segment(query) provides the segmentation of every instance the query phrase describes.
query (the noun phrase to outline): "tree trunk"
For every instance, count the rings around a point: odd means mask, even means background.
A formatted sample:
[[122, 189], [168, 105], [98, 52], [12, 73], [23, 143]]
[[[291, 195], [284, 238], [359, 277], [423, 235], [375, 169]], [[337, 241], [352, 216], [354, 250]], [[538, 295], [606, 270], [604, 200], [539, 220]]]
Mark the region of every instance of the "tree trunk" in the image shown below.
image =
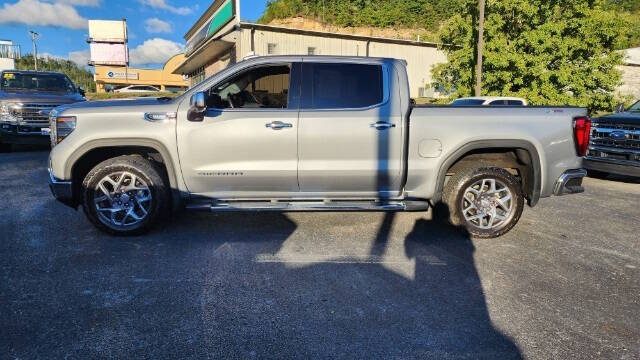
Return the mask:
[[484, 29], [485, 7], [485, 0], [479, 0], [478, 5], [478, 10], [479, 14], [478, 21], [478, 28], [477, 51], [476, 83], [475, 96], [482, 96], [482, 76], [484, 41], [483, 42]]

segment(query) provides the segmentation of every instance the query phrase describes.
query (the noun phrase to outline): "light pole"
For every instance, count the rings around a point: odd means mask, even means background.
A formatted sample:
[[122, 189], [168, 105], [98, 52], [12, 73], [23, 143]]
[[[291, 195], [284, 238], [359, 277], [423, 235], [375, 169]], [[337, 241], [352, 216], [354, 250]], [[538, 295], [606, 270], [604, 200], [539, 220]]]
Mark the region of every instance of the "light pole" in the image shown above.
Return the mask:
[[40, 34], [31, 30], [30, 29], [29, 33], [33, 43], [33, 47], [34, 53], [33, 55], [34, 59], [35, 71], [38, 71], [37, 56], [37, 46], [36, 41], [40, 38]]
[[478, 5], [479, 16], [478, 21], [478, 29], [477, 52], [476, 82], [475, 92], [475, 96], [482, 96], [482, 78], [483, 56], [483, 51], [484, 43], [483, 39], [484, 29], [485, 5], [485, 0], [479, 0]]

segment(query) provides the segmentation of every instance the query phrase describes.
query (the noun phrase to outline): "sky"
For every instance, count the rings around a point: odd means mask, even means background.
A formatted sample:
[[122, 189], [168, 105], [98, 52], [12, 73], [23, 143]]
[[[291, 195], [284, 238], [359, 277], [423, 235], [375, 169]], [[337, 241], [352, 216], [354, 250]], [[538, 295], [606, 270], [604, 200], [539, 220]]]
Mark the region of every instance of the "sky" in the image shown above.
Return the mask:
[[[86, 65], [89, 57], [89, 45], [85, 42], [88, 34], [87, 19], [118, 20], [126, 17], [129, 36], [129, 46], [131, 66], [146, 68], [159, 68], [173, 55], [182, 52], [185, 42], [183, 36], [209, 6], [214, 1], [162, 0], [0, 0], [0, 39], [12, 40], [14, 44], [19, 44], [23, 54], [32, 53], [32, 44], [29, 34], [29, 29], [38, 32], [41, 36], [37, 43], [39, 55], [58, 57], [71, 60], [82, 65]], [[267, 0], [241, 0], [241, 15], [243, 21], [256, 21], [262, 14], [266, 6]]]

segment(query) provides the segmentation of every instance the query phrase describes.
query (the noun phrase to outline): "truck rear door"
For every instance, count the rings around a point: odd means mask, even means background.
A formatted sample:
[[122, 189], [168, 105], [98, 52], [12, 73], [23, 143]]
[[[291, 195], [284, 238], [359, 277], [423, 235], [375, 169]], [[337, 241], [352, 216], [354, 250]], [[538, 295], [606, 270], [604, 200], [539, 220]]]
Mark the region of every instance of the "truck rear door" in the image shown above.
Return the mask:
[[391, 89], [391, 78], [396, 76], [393, 67], [382, 61], [337, 63], [328, 61], [303, 62], [301, 107], [299, 118], [298, 141], [298, 179], [301, 192], [317, 193], [364, 197], [395, 196], [400, 189], [402, 164], [403, 135], [401, 110], [389, 99], [393, 96], [398, 96], [398, 92]]

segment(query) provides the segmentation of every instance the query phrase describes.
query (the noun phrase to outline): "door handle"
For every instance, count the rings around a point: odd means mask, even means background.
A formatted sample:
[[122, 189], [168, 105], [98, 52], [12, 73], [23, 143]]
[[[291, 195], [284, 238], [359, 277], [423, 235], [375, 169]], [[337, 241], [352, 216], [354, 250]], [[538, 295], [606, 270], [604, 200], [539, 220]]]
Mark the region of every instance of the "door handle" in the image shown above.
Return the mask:
[[274, 121], [270, 123], [265, 124], [266, 128], [270, 128], [273, 130], [280, 130], [284, 128], [291, 128], [293, 127], [292, 124], [279, 121]]
[[387, 129], [396, 127], [396, 125], [391, 123], [383, 122], [375, 122], [377, 123], [370, 124], [370, 127], [375, 129], [378, 130], [385, 130]]

